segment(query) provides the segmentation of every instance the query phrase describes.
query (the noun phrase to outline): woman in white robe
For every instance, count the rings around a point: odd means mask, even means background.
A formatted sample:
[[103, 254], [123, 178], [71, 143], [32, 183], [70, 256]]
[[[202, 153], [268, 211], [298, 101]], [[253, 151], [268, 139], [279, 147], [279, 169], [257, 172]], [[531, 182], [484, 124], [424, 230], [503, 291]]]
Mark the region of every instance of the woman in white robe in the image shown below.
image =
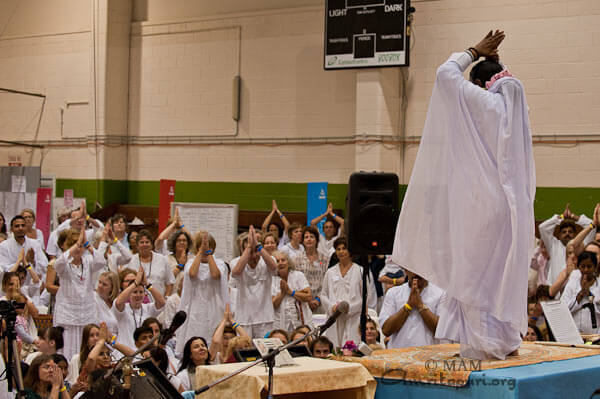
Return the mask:
[[[362, 268], [357, 264], [353, 262], [350, 254], [347, 248], [347, 243], [345, 237], [340, 237], [335, 241], [334, 246], [339, 263], [328, 269], [325, 274], [321, 294], [321, 304], [330, 317], [336, 310], [338, 305], [343, 301], [348, 303], [349, 307], [348, 313], [340, 315], [335, 324], [328, 329], [325, 334], [334, 344], [337, 348], [344, 345], [346, 341], [351, 340], [357, 345], [360, 341], [359, 327], [362, 302]], [[370, 284], [367, 288], [370, 292]]]
[[185, 267], [181, 301], [179, 309], [185, 311], [187, 315], [187, 319], [177, 334], [177, 340], [176, 353], [182, 353], [186, 342], [193, 336], [204, 336], [210, 346], [210, 340], [224, 313], [226, 304], [229, 300], [227, 286], [227, 269], [223, 261], [212, 256], [216, 245], [214, 238], [206, 232], [201, 231], [196, 234], [195, 241], [198, 252], [194, 258], [189, 259]]
[[272, 299], [275, 316], [273, 329], [281, 329], [287, 331], [291, 331], [302, 325], [312, 325], [312, 312], [307, 304], [312, 298], [310, 287], [306, 278], [302, 272], [293, 270], [293, 264], [286, 253], [277, 250], [273, 254], [277, 262], [277, 269], [278, 275], [273, 277], [272, 282]]
[[91, 245], [85, 241], [85, 231], [80, 231], [78, 241], [73, 243], [74, 237], [77, 233], [73, 230], [72, 236], [66, 240], [69, 247], [69, 240], [72, 244], [70, 248], [59, 256], [54, 264], [54, 268], [60, 280], [60, 286], [57, 293], [54, 314], [54, 325], [64, 327], [63, 337], [64, 341], [63, 355], [70, 360], [74, 354], [78, 353], [84, 326], [97, 321], [96, 303], [93, 299], [94, 283], [92, 276], [95, 272], [105, 266], [104, 252], [106, 243], [101, 243], [99, 249], [92, 252]]

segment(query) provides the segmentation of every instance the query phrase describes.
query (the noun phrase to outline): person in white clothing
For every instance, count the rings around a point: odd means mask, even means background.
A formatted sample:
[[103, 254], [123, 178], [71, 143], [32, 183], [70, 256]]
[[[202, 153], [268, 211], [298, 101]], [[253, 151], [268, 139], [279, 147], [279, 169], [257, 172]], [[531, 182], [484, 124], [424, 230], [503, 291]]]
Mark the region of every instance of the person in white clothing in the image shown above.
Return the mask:
[[112, 272], [104, 272], [99, 275], [97, 287], [94, 293], [94, 299], [96, 306], [96, 311], [97, 323], [105, 322], [111, 335], [118, 335], [118, 323], [113, 310], [114, 303], [119, 293], [119, 283], [118, 276]]
[[286, 244], [278, 249], [283, 252], [289, 254], [290, 258], [294, 259], [306, 251], [305, 250], [302, 244], [302, 226], [298, 223], [293, 223], [287, 228], [287, 233], [291, 240]]
[[[144, 320], [149, 317], [156, 317], [165, 304], [165, 300], [160, 290], [147, 282], [147, 276], [142, 267], [140, 267], [133, 282], [121, 292], [115, 301], [113, 309], [118, 323], [118, 335], [117, 342], [129, 348], [135, 348], [135, 344], [133, 336], [134, 331], [143, 324]], [[155, 300], [151, 303], [142, 304], [147, 290]]]
[[273, 255], [277, 262], [277, 276], [273, 277], [272, 282], [272, 300], [275, 316], [273, 328], [290, 331], [302, 325], [312, 325], [312, 312], [307, 304], [312, 298], [310, 287], [306, 278], [302, 272], [294, 270], [293, 262], [289, 259], [288, 255], [280, 251], [276, 251]]
[[[576, 230], [576, 224], [587, 228], [593, 221], [583, 214], [578, 216], [572, 212], [567, 204], [564, 211], [560, 216], [556, 214], [551, 218], [543, 222], [539, 226], [540, 237], [543, 241], [549, 255], [547, 270], [547, 285], [552, 285], [557, 279], [560, 273], [565, 267], [565, 249], [568, 242], [575, 238]], [[584, 240], [584, 245], [593, 240], [593, 233], [590, 233]], [[554, 230], [559, 225], [559, 238], [554, 237]]]
[[[324, 253], [330, 256], [335, 252], [333, 245], [334, 241], [344, 232], [344, 219], [334, 213], [332, 203], [329, 203], [325, 213], [313, 219], [310, 224], [312, 227], [317, 228], [318, 223], [325, 218], [325, 222], [323, 225], [323, 233], [325, 234], [320, 235], [319, 244], [319, 250]], [[339, 225], [337, 229], [334, 221]]]
[[[57, 243], [58, 237], [61, 231], [68, 229], [72, 229], [78, 232], [85, 229], [86, 237], [86, 241], [92, 242], [95, 232], [104, 228], [104, 225], [99, 221], [90, 217], [87, 213], [85, 205], [85, 202], [82, 202], [79, 208], [71, 212], [71, 217], [63, 221], [52, 233], [49, 238], [46, 249], [46, 253], [53, 258], [58, 256], [62, 252]], [[86, 222], [89, 222], [90, 228], [86, 229]]]
[[[561, 302], [565, 303], [571, 312], [574, 320], [581, 334], [598, 334], [598, 329], [597, 324], [600, 320], [600, 284], [597, 277], [597, 264], [598, 262], [596, 254], [588, 251], [584, 251], [578, 256], [577, 265], [580, 277], [570, 279], [561, 298]], [[592, 320], [596, 322], [596, 327], [593, 326]]]
[[85, 241], [85, 233], [82, 229], [77, 242], [73, 242], [74, 231], [65, 244], [69, 249], [58, 257], [54, 264], [54, 268], [60, 280], [60, 286], [56, 295], [56, 301], [54, 315], [54, 324], [65, 328], [64, 337], [65, 345], [62, 354], [69, 359], [78, 351], [84, 326], [97, 321], [96, 305], [94, 300], [90, 297], [95, 287], [95, 282], [92, 278], [93, 274], [105, 266], [105, 260], [102, 254], [107, 244], [103, 243], [97, 251], [92, 250], [89, 242]]
[[[289, 238], [287, 232], [287, 230], [290, 225], [290, 223], [284, 215], [278, 208], [276, 201], [272, 199], [272, 209], [268, 216], [264, 219], [262, 226], [262, 231], [266, 233], [267, 232], [273, 233], [277, 238], [279, 242], [278, 247], [280, 249], [289, 242]], [[280, 219], [283, 224], [283, 228], [279, 224], [272, 222], [272, 219], [276, 212]], [[284, 234], [281, 234], [282, 229]]]
[[237, 321], [252, 338], [261, 338], [272, 329], [272, 324], [274, 320], [274, 313], [271, 298], [271, 291], [272, 277], [276, 275], [277, 267], [276, 262], [258, 242], [258, 238], [253, 226], [249, 226], [248, 243], [239, 259], [235, 263], [232, 259], [232, 265], [231, 279], [234, 283], [237, 290], [234, 301], [235, 317]]
[[[362, 268], [357, 264], [353, 262], [350, 253], [347, 248], [347, 242], [345, 237], [339, 237], [334, 244], [335, 252], [340, 262], [326, 271], [324, 278], [320, 299], [323, 307], [329, 316], [335, 313], [340, 302], [344, 301], [349, 304], [349, 309], [348, 313], [340, 315], [335, 324], [325, 332], [326, 336], [333, 342], [336, 347], [342, 347], [346, 341], [351, 340], [356, 343], [360, 342], [359, 326], [362, 303]], [[368, 291], [372, 287], [369, 284]]]
[[11, 229], [13, 236], [0, 243], [0, 265], [1, 271], [6, 272], [12, 269], [16, 264], [22, 250], [24, 250], [25, 256], [26, 267], [30, 266], [35, 269], [37, 275], [45, 275], [48, 263], [47, 258], [38, 242], [26, 236], [26, 220], [20, 215], [16, 215], [11, 221]]
[[330, 255], [318, 250], [318, 244], [321, 238], [317, 229], [312, 226], [305, 226], [303, 229], [303, 244], [305, 248], [305, 252], [293, 259], [295, 270], [302, 272], [308, 281], [310, 286], [311, 294], [313, 297], [309, 303], [310, 311], [317, 311], [321, 304], [320, 294], [324, 276], [328, 268]]
[[216, 245], [214, 238], [208, 232], [198, 231], [195, 237], [195, 245], [198, 250], [195, 257], [188, 260], [185, 268], [181, 301], [179, 309], [186, 312], [187, 318], [177, 334], [177, 340], [176, 353], [182, 353], [185, 345], [189, 338], [197, 335], [208, 338], [208, 344], [223, 315], [226, 305], [229, 301], [227, 286], [227, 268], [223, 261], [213, 256]]
[[[528, 265], [534, 246], [534, 227], [535, 169], [527, 103], [524, 86], [499, 63], [498, 47], [505, 37], [504, 31], [490, 31], [476, 46], [453, 54], [438, 69], [420, 145], [397, 225], [393, 254], [394, 263], [421, 276], [446, 291], [447, 305], [440, 313], [435, 338], [460, 342], [460, 356], [477, 359], [504, 358], [516, 353], [521, 343], [520, 335], [527, 332], [527, 307]], [[464, 76], [465, 70], [481, 57], [486, 58], [472, 66], [468, 81]]]
[[387, 291], [379, 317], [384, 335], [391, 337], [387, 348], [398, 348], [429, 345], [437, 343], [434, 337], [439, 317], [440, 306], [445, 300], [445, 294], [443, 290], [411, 272], [407, 270], [407, 282], [399, 286], [394, 286]]
[[121, 214], [122, 213], [117, 213], [110, 218], [110, 224], [115, 236], [119, 242], [129, 250], [129, 246], [127, 230], [127, 224], [125, 215]]
[[194, 336], [185, 342], [181, 363], [177, 375], [177, 379], [172, 382], [173, 384], [179, 392], [187, 391], [193, 389], [195, 385], [195, 377], [196, 367], [210, 364], [210, 356], [206, 340], [202, 337], [198, 336]]
[[26, 235], [27, 237], [37, 241], [40, 245], [41, 249], [45, 247], [44, 235], [43, 232], [35, 227], [35, 213], [32, 209], [26, 208], [21, 211], [21, 216], [23, 216], [25, 220], [26, 224], [26, 230], [27, 228]]
[[171, 295], [175, 281], [173, 272], [164, 256], [152, 250], [152, 244], [154, 240], [151, 234], [148, 230], [142, 230], [138, 233], [137, 240], [137, 245], [138, 253], [132, 256], [131, 262], [126, 266], [131, 269], [136, 270], [141, 266], [145, 271], [147, 280], [160, 291], [164, 297]]

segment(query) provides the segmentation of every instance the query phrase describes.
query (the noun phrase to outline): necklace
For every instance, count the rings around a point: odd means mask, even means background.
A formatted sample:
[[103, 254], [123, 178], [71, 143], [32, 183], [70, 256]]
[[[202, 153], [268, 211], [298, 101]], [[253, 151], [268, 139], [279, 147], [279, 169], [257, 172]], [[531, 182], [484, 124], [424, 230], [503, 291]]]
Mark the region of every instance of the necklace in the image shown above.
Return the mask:
[[144, 306], [140, 307], [140, 312], [139, 323], [136, 317], [134, 309], [130, 305], [135, 326], [136, 330], [138, 327], [138, 322], [140, 326], [142, 325], [143, 317], [143, 307]]
[[[83, 277], [84, 273], [83, 261], [80, 266], [80, 272], [78, 276], [80, 281], [83, 281], [84, 279]], [[74, 265], [70, 262], [69, 261], [69, 265], [75, 274], [77, 275], [77, 273], [75, 269], [78, 268], [78, 265]]]
[[149, 263], [149, 268], [148, 272], [147, 279], [150, 280], [150, 278], [152, 270], [153, 256], [151, 251], [150, 258], [150, 262], [149, 262], [143, 262], [141, 256], [140, 255], [139, 261], [140, 259], [140, 265], [142, 262], [145, 263]]

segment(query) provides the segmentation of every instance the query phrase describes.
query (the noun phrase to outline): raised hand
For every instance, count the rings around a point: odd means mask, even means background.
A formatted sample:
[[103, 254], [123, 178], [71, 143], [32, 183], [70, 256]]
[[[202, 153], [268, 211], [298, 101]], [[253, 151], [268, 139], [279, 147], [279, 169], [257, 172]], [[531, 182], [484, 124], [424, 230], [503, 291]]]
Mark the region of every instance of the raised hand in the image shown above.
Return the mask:
[[112, 244], [115, 238], [114, 232], [111, 224], [109, 222], [106, 231], [107, 229], [107, 235], [109, 242], [110, 243]]
[[209, 246], [209, 242], [208, 238], [206, 234], [203, 234], [201, 244], [199, 250], [198, 248], [198, 253], [202, 255], [204, 255], [206, 251], [210, 250]]
[[31, 247], [26, 253], [25, 258], [27, 262], [28, 263], [32, 264], [34, 263], [35, 255], [34, 251]]
[[494, 33], [491, 29], [488, 33], [474, 48], [477, 52], [479, 56], [497, 60], [498, 58], [498, 47], [505, 37], [504, 31], [496, 30]]
[[250, 225], [248, 239], [248, 244], [253, 251], [257, 244], [257, 239], [255, 230], [253, 226], [254, 225]]
[[421, 294], [420, 290], [418, 286], [418, 282], [415, 278], [410, 282], [411, 286], [411, 290], [408, 301], [407, 302], [409, 306], [414, 309], [417, 309], [422, 303], [420, 294]]
[[50, 366], [51, 374], [50, 378], [52, 386], [56, 386], [59, 387], [63, 385], [64, 379], [62, 371], [57, 365], [54, 364]]
[[593, 224], [596, 228], [596, 229], [600, 228], [600, 203], [598, 203], [595, 208], [593, 216]]
[[326, 213], [330, 215], [333, 215], [333, 208], [332, 203], [329, 203], [327, 207], [327, 211]]
[[136, 277], [134, 281], [136, 285], [137, 286], [141, 284], [144, 280], [145, 276], [145, 272], [142, 266], [140, 266], [136, 275]]
[[109, 337], [109, 335], [106, 323], [104, 322], [100, 323], [99, 339], [102, 340], [107, 341]]
[[282, 293], [289, 294], [290, 292], [289, 286], [286, 280], [281, 279], [280, 282], [280, 289]]
[[18, 265], [19, 264], [23, 263], [25, 259], [25, 250], [26, 249], [22, 248], [19, 253], [17, 261]]

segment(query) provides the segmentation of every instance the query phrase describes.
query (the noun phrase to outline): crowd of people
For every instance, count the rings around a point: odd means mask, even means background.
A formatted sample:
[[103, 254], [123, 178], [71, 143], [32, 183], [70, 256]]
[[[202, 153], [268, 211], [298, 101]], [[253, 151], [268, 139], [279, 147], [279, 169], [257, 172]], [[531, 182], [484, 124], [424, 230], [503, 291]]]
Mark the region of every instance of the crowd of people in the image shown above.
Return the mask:
[[[147, 230], [128, 231], [125, 215], [117, 214], [104, 223], [89, 216], [83, 204], [75, 210], [61, 212], [58, 226], [50, 235], [46, 246], [42, 232], [35, 228], [35, 212], [27, 208], [7, 223], [0, 217], [0, 267], [2, 271], [2, 299], [26, 305], [17, 311], [16, 328], [19, 351], [28, 367], [25, 384], [33, 397], [72, 398], [94, 389], [97, 378], [121, 357], [132, 355], [169, 325], [178, 310], [186, 311], [187, 319], [164, 348], [153, 345], [136, 358], [151, 358], [180, 392], [191, 390], [197, 365], [237, 362], [236, 350], [252, 348], [252, 338], [279, 338], [284, 344], [303, 336], [346, 301], [348, 309], [324, 335], [301, 341], [315, 357], [327, 357], [333, 353], [354, 354], [361, 339], [360, 323], [363, 265], [368, 269], [366, 343], [372, 350], [436, 344], [435, 333], [440, 313], [444, 311], [445, 292], [423, 278], [392, 263], [389, 256], [353, 257], [343, 234], [344, 219], [334, 213], [330, 203], [326, 212], [305, 226], [289, 222], [274, 200], [272, 210], [259, 230], [252, 226], [238, 237], [239, 256], [227, 262], [214, 255], [218, 244], [209, 231], [188, 232], [176, 210], [168, 226], [155, 237]], [[568, 208], [539, 225], [540, 241], [530, 265], [529, 329], [523, 340], [551, 340], [539, 303], [557, 297], [567, 304], [581, 333], [595, 334], [598, 330], [589, 313], [599, 317], [600, 285], [597, 278], [600, 234], [596, 229], [600, 220], [600, 204], [593, 212], [593, 218], [575, 214]], [[44, 314], [52, 315], [52, 326], [38, 329], [34, 320]], [[316, 226], [323, 220], [322, 234]]]

